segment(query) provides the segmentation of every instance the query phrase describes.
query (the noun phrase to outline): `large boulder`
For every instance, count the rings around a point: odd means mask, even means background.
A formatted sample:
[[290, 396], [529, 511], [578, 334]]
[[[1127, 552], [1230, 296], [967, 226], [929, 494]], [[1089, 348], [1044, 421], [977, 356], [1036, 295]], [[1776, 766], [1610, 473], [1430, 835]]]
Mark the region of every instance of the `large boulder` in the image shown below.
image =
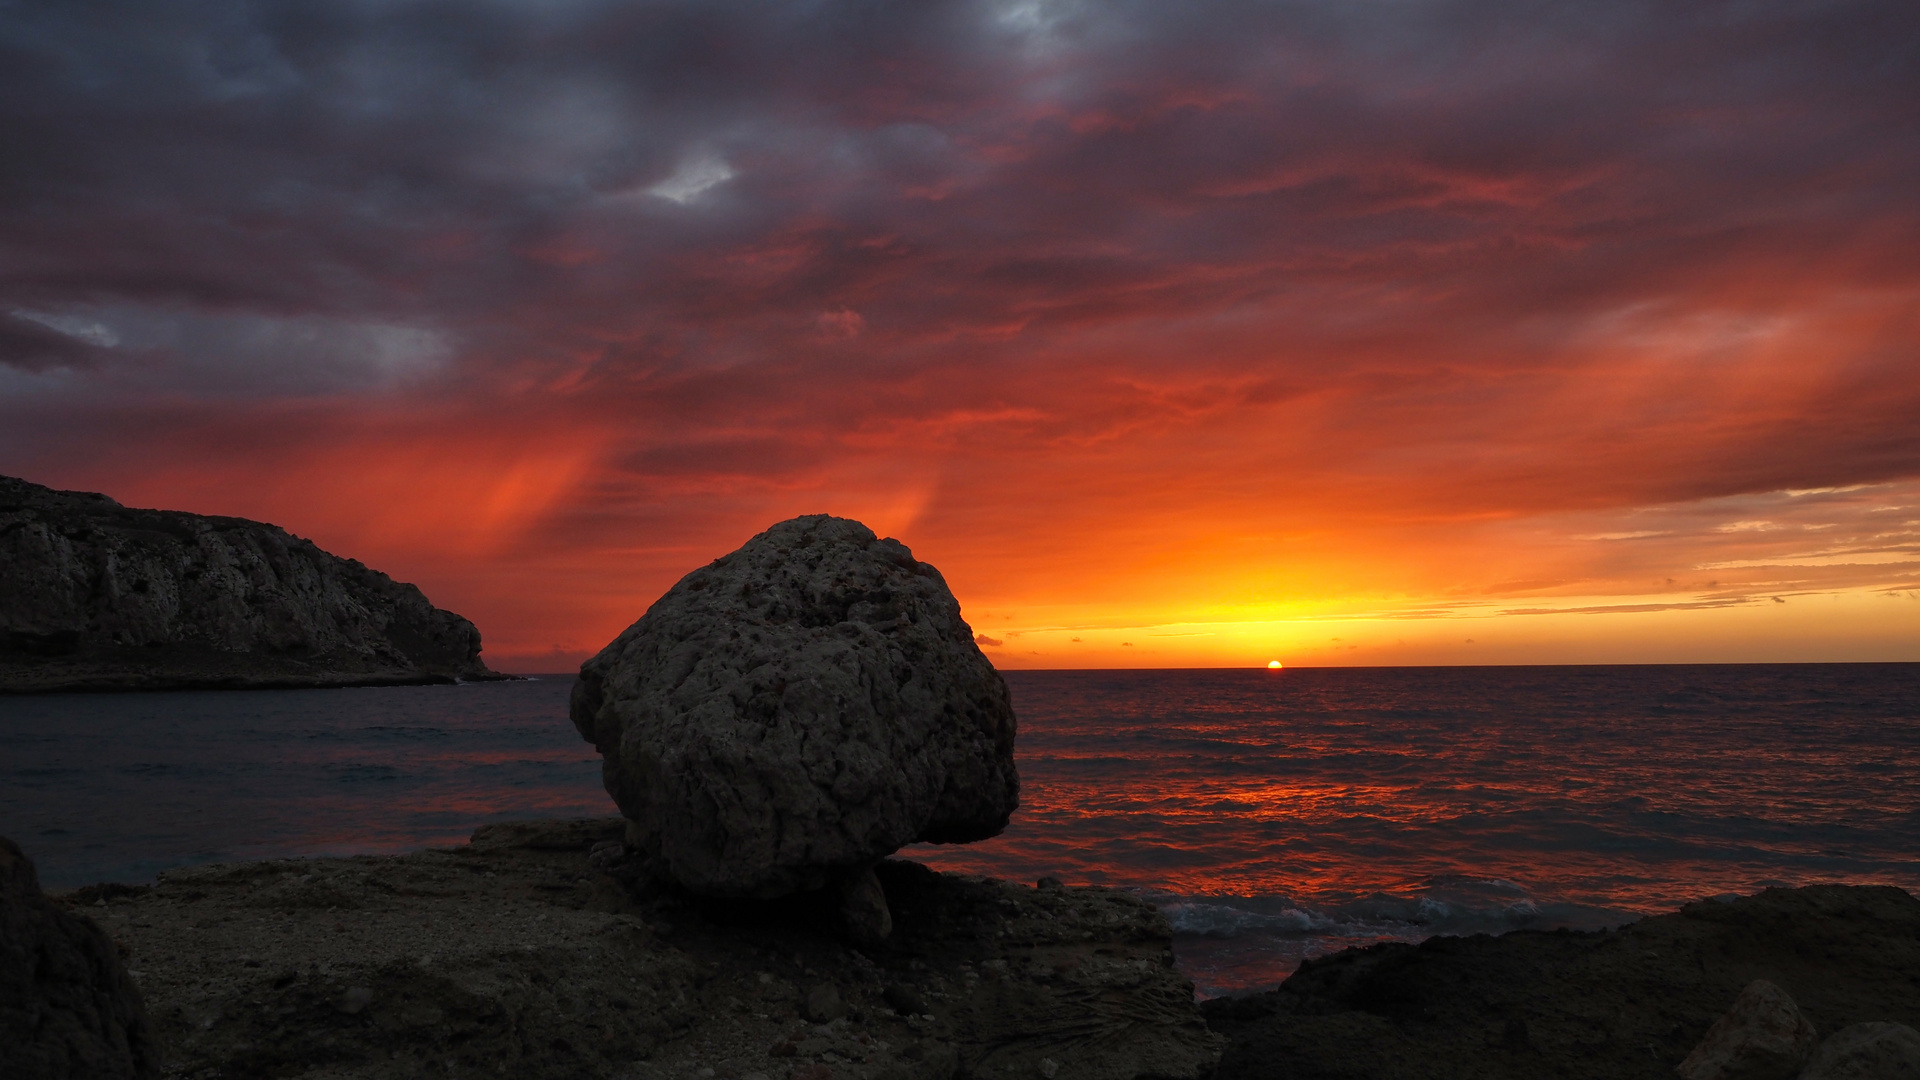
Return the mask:
[[42, 895], [33, 865], [15, 843], [0, 836], [0, 1075], [12, 1080], [96, 1079], [157, 1076], [160, 1060], [140, 995], [121, 963], [114, 942], [91, 920], [60, 909]]
[[778, 523], [731, 554], [687, 575], [583, 668], [570, 705], [573, 722], [603, 755], [605, 785], [628, 820], [628, 844], [650, 873], [706, 895], [768, 898], [839, 882], [852, 908], [880, 908], [865, 917], [870, 929], [885, 933], [885, 906], [869, 867], [911, 841], [961, 844], [1002, 832], [1017, 804], [1018, 780], [1013, 758], [1015, 719], [1005, 682], [981, 653], [939, 571], [855, 521], [815, 515]]

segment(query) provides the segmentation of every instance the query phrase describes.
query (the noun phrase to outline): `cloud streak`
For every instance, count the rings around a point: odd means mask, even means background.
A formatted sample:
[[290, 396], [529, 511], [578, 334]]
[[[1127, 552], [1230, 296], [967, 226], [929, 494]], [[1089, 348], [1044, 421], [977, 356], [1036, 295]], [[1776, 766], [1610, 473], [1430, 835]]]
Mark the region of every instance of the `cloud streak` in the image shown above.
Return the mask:
[[[1697, 528], [1621, 542], [1653, 518], [1787, 490], [1909, 483], [1920, 460], [1920, 17], [1908, 3], [1523, 5], [1505, 2], [1120, 4], [356, 3], [14, 4], [0, 35], [0, 469], [131, 499], [269, 517], [420, 580], [503, 646], [548, 656], [593, 649], [682, 572], [784, 514], [830, 508], [900, 533], [990, 607], [1078, 626], [1071, 609], [1269, 613], [1306, 600], [1413, 611], [1515, 581], [1581, 582], [1630, 598], [1705, 564], [1763, 558]], [[1864, 570], [1807, 572], [1836, 588], [1889, 587], [1905, 555]], [[1863, 533], [1869, 512], [1849, 503], [1834, 527]]]

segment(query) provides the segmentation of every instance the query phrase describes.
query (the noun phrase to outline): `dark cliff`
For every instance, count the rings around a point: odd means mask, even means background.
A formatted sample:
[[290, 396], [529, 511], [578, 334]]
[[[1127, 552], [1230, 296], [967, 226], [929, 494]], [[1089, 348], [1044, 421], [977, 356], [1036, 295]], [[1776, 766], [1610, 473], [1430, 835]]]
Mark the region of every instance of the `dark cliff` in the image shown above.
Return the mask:
[[14, 478], [0, 476], [0, 692], [387, 685], [500, 678], [480, 661], [481, 634], [466, 618], [434, 607], [419, 590], [352, 560], [339, 558], [275, 526], [242, 519], [127, 508], [100, 494], [58, 491]]

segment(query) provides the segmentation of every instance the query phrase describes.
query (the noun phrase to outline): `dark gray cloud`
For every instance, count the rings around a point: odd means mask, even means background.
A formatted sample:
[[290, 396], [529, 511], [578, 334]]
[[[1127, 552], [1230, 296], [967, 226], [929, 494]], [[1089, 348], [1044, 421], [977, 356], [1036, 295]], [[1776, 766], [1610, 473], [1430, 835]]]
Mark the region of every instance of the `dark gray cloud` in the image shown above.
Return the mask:
[[[96, 322], [122, 343], [108, 348], [17, 314], [1, 325], [5, 363], [27, 372], [87, 368], [65, 391], [68, 408], [161, 392], [191, 397], [386, 394], [415, 383], [482, 399], [559, 383], [593, 397], [550, 406], [594, 415], [712, 417], [705, 439], [748, 449], [783, 438], [805, 459], [828, 430], [861, 429], [875, 400], [907, 412], [1045, 406], [1055, 438], [1113, 429], [1157, 398], [1073, 397], [1091, 376], [1261, 382], [1375, 400], [1352, 424], [1424, 392], [1421, 430], [1450, 445], [1544, 407], [1517, 389], [1541, 369], [1598, 363], [1581, 342], [1624, 312], [1827, 311], [1839, 296], [1914, 296], [1920, 268], [1920, 11], [1909, 2], [1545, 5], [1487, 0], [1423, 3], [882, 3], [14, 2], [0, 14], [0, 309]], [[1814, 401], [1816, 461], [1789, 455], [1768, 413], [1728, 422], [1666, 491], [1706, 492], [1826, 473], [1914, 471], [1911, 323], [1856, 326]], [[1632, 457], [1663, 429], [1645, 411], [1619, 418]], [[673, 454], [645, 444], [619, 460], [659, 464]], [[745, 435], [727, 426], [742, 414], [769, 418]]]
[[[990, 307], [1049, 286], [1109, 290], [1116, 280], [1176, 276], [1209, 257], [1318, 272], [1408, 252], [1489, 243], [1672, 239], [1676, 233], [1911, 223], [1920, 79], [1920, 17], [1900, 3], [1557, 6], [1482, 3], [1317, 5], [378, 3], [314, 5], [291, 3], [13, 4], [1, 42], [0, 115], [11, 149], [3, 173], [8, 289], [53, 299], [111, 296], [310, 310], [444, 308], [474, 289], [576, 288], [579, 275], [520, 255], [586, 226], [607, 239], [621, 286], [810, 224], [850, 244], [820, 253], [814, 290], [870, 279], [854, 248], [870, 231], [902, 233], [931, 273], [991, 272], [1004, 289], [966, 292]], [[641, 195], [703, 157], [730, 162], [735, 175], [701, 215]]]

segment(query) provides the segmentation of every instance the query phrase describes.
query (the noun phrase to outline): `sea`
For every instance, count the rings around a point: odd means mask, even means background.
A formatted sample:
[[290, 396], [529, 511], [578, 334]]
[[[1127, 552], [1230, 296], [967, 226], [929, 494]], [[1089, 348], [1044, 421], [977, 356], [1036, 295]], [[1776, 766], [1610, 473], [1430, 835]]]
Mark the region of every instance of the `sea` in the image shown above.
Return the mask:
[[[1130, 890], [1162, 907], [1175, 930], [1175, 959], [1204, 997], [1271, 988], [1307, 958], [1371, 942], [1535, 928], [1614, 926], [1699, 899], [1816, 882], [1892, 884], [1920, 894], [1920, 664], [1007, 671], [1019, 722], [1020, 808], [1003, 836], [967, 846], [913, 845], [900, 853], [944, 870], [1031, 882], [1043, 876]], [[570, 674], [512, 682], [427, 687], [0, 697], [0, 832], [23, 846], [52, 890], [100, 881], [143, 882], [170, 868], [237, 859], [398, 852], [460, 843], [481, 823], [530, 817], [611, 815], [595, 754], [566, 719]]]

